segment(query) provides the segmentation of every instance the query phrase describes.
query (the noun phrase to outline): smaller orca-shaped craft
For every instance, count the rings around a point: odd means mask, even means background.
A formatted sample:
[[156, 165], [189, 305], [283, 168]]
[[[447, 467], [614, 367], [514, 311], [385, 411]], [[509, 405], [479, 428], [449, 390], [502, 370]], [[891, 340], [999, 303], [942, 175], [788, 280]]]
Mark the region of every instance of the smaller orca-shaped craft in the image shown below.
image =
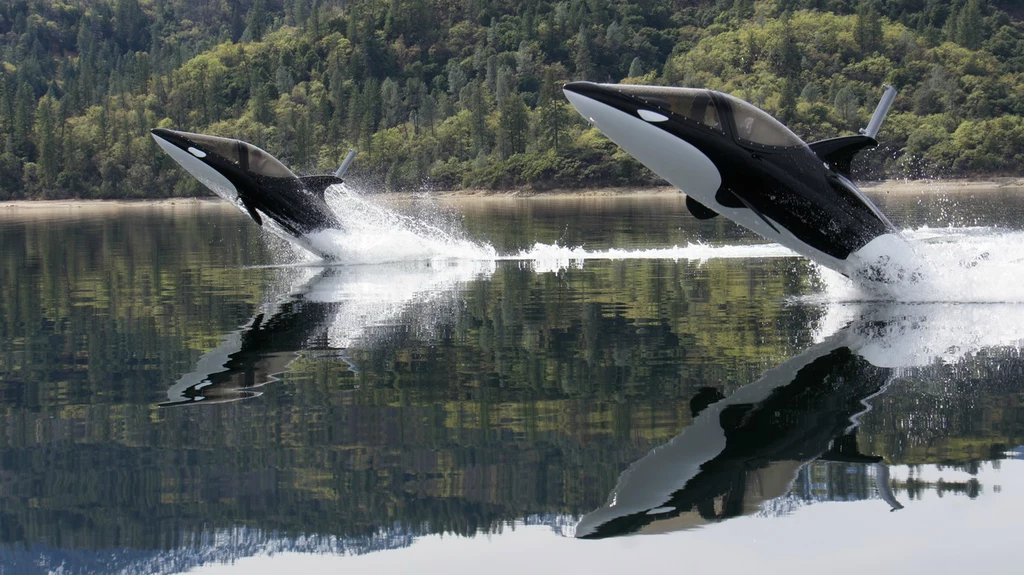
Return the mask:
[[328, 187], [342, 183], [341, 177], [353, 158], [352, 152], [335, 174], [298, 177], [282, 163], [267, 152], [251, 144], [238, 140], [160, 128], [152, 130], [152, 135], [161, 148], [192, 175], [219, 196], [236, 204], [259, 225], [263, 227], [265, 219], [271, 221], [273, 230], [323, 258], [332, 259], [331, 254], [321, 251], [306, 238], [309, 234], [343, 227], [325, 201], [324, 194]]
[[672, 87], [570, 82], [562, 90], [580, 114], [640, 162], [686, 194], [687, 207], [696, 218], [707, 219], [719, 214], [824, 266], [846, 275], [881, 283], [918, 280], [920, 274], [913, 250], [883, 213], [849, 180], [851, 160], [860, 150], [878, 145], [875, 137], [896, 93], [889, 86], [868, 127], [860, 134], [807, 143], [766, 112], [738, 98], [712, 90]]

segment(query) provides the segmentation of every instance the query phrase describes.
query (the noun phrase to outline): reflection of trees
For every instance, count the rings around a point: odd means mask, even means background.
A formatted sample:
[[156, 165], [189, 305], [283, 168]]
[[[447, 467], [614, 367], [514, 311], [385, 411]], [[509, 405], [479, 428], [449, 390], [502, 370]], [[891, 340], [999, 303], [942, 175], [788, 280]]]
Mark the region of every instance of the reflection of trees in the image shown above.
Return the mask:
[[878, 409], [887, 416], [866, 418], [862, 429], [871, 441], [867, 449], [887, 454], [891, 460], [908, 463], [956, 463], [1001, 458], [1006, 451], [1022, 442], [1024, 427], [1024, 406], [1020, 402], [1022, 364], [1019, 350], [994, 348], [955, 364], [938, 364], [916, 371], [913, 377], [901, 382], [897, 392], [879, 398]]
[[[359, 371], [333, 355], [304, 354], [258, 399], [200, 409], [156, 410], [169, 385], [192, 368], [197, 357], [255, 314], [265, 283], [278, 271], [241, 267], [265, 257], [253, 227], [232, 212], [204, 212], [203, 218], [169, 217], [143, 210], [126, 218], [66, 220], [52, 225], [0, 223], [0, 452], [0, 542], [50, 540], [64, 546], [173, 545], [178, 532], [244, 524], [272, 530], [360, 535], [397, 522], [436, 531], [468, 533], [532, 513], [583, 513], [602, 502], [623, 468], [691, 423], [688, 402], [699, 387], [718, 385], [725, 394], [809, 345], [803, 331], [818, 311], [783, 303], [801, 288], [802, 265], [791, 260], [683, 262], [659, 261], [588, 262], [586, 268], [538, 275], [513, 263], [502, 263], [492, 277], [463, 286], [458, 314], [439, 315], [429, 330], [403, 324], [370, 329], [364, 344], [346, 354]], [[893, 461], [988, 457], [992, 443], [1016, 445], [1021, 411], [1011, 373], [1020, 373], [1020, 360], [1008, 354], [974, 358], [933, 378], [949, 388], [925, 410], [914, 407], [919, 384], [893, 387], [862, 426], [861, 448]], [[968, 409], [955, 399], [960, 393], [976, 398]], [[934, 431], [941, 421], [961, 421], [941, 433]]]

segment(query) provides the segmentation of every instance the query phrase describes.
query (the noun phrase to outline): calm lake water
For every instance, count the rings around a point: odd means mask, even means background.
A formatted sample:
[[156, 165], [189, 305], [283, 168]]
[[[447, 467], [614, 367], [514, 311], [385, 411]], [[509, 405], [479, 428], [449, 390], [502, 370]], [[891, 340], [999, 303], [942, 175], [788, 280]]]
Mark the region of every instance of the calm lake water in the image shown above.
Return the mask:
[[[410, 242], [434, 228], [450, 231], [428, 259], [403, 246], [389, 264], [322, 267], [302, 262], [227, 203], [99, 210], [0, 210], [0, 573], [353, 573], [690, 572], [1005, 572], [1019, 569], [1019, 533], [1024, 521], [1024, 284], [1024, 191], [1007, 189], [976, 194], [873, 197], [924, 251], [939, 257], [937, 287], [908, 303], [866, 301], [856, 290], [723, 221], [696, 222], [677, 197], [399, 202], [399, 211], [429, 226], [392, 218], [358, 241]], [[494, 257], [445, 258], [445, 251], [491, 253]]]

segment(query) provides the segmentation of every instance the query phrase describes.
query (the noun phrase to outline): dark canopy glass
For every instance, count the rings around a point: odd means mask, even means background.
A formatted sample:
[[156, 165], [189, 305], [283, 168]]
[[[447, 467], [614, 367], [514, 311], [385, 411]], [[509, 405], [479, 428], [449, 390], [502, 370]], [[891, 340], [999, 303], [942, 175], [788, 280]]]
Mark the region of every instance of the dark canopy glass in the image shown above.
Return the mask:
[[243, 143], [248, 153], [248, 158], [249, 170], [253, 172], [264, 176], [277, 178], [296, 177], [285, 165], [265, 151], [251, 144]]
[[262, 176], [277, 178], [296, 177], [284, 164], [265, 151], [251, 144], [238, 140], [202, 134], [188, 133], [181, 134], [206, 153], [213, 153], [234, 164], [247, 169], [251, 172]]
[[766, 112], [738, 98], [725, 94], [721, 94], [730, 104], [735, 125], [736, 139], [760, 145], [776, 147], [792, 147], [805, 145], [802, 139], [797, 136], [784, 125]]

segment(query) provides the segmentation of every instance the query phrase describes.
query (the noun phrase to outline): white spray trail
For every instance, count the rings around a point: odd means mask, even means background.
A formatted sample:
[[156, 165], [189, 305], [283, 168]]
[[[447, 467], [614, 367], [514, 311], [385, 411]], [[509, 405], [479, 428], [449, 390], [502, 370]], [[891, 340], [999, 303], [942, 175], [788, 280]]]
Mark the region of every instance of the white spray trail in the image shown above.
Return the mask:
[[[595, 260], [685, 260], [703, 262], [714, 259], [797, 258], [797, 254], [778, 244], [712, 245], [696, 242], [668, 248], [646, 249], [591, 249], [539, 243], [516, 253], [499, 254], [492, 245], [474, 241], [447, 225], [436, 225], [430, 221], [406, 216], [363, 197], [344, 184], [327, 190], [327, 201], [343, 225], [343, 230], [327, 230], [304, 238], [326, 253], [333, 254], [341, 264], [372, 264], [402, 262], [426, 262], [451, 266], [458, 262], [488, 262], [488, 270], [497, 262], [507, 261], [520, 262], [539, 272], [555, 272], [570, 268], [582, 268], [585, 262]], [[850, 280], [827, 268], [816, 266], [821, 282], [822, 292], [801, 299], [808, 303], [883, 301], [922, 302], [1024, 303], [1024, 232], [981, 227], [925, 228], [903, 232], [919, 261], [890, 263], [910, 269], [921, 265], [921, 281], [872, 286]]]
[[[373, 202], [343, 184], [328, 189], [326, 200], [343, 226], [343, 230], [327, 230], [310, 235], [303, 239], [335, 257], [340, 264], [370, 264], [404, 262], [485, 261], [489, 262], [510, 261], [524, 262], [539, 272], [552, 272], [570, 268], [580, 268], [587, 260], [645, 260], [658, 259], [706, 261], [713, 259], [784, 258], [799, 257], [795, 253], [778, 244], [763, 244], [715, 246], [697, 242], [669, 248], [647, 249], [621, 249], [589, 250], [585, 248], [539, 243], [516, 253], [500, 254], [489, 244], [476, 242], [439, 225], [407, 216]], [[317, 265], [323, 263], [307, 255], [306, 263]]]

